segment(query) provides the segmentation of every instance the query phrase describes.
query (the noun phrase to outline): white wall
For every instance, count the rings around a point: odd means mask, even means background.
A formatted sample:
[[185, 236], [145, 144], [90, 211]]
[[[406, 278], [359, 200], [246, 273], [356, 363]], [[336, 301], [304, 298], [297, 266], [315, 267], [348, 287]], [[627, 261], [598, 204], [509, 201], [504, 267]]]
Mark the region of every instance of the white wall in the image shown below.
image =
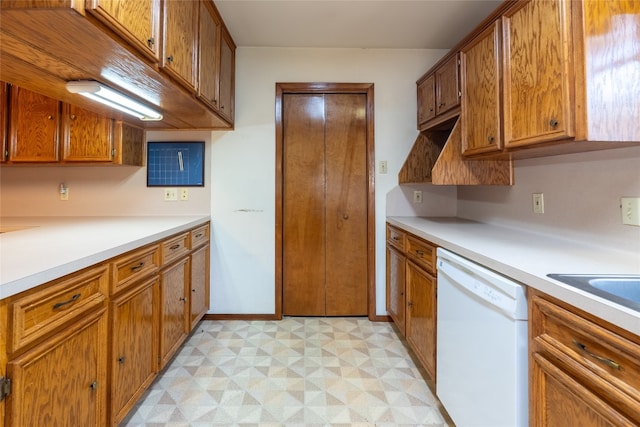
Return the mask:
[[[212, 206], [213, 229], [212, 300], [211, 311], [215, 313], [274, 313], [275, 307], [275, 117], [275, 82], [345, 82], [374, 83], [375, 115], [375, 159], [388, 161], [388, 175], [376, 174], [376, 313], [386, 315], [384, 292], [385, 277], [384, 226], [386, 211], [386, 194], [397, 185], [397, 174], [416, 136], [416, 80], [446, 52], [442, 50], [295, 49], [274, 48], [239, 48], [237, 52], [236, 99], [236, 131], [224, 134], [215, 134], [212, 149]], [[449, 205], [455, 205], [455, 193], [450, 191]]]
[[[189, 187], [189, 201], [164, 202], [163, 189], [155, 187], [146, 187], [146, 167], [118, 166], [5, 166], [0, 169], [0, 216], [98, 216], [178, 215], [209, 214], [211, 196], [208, 184], [204, 187]], [[205, 163], [210, 164], [211, 132], [155, 132], [147, 132], [147, 139], [152, 141], [173, 140], [194, 141], [205, 141]], [[69, 201], [59, 201], [59, 186], [63, 181], [69, 189]], [[210, 181], [210, 169], [205, 167], [205, 182]]]
[[[620, 197], [640, 197], [640, 147], [633, 147], [515, 161], [515, 185], [511, 187], [458, 187], [458, 216], [485, 222], [517, 227], [524, 227], [538, 232], [564, 236], [569, 239], [587, 240], [603, 250], [621, 250], [636, 253], [640, 264], [640, 227], [621, 224]], [[534, 214], [532, 210], [532, 193], [544, 193], [544, 214]]]

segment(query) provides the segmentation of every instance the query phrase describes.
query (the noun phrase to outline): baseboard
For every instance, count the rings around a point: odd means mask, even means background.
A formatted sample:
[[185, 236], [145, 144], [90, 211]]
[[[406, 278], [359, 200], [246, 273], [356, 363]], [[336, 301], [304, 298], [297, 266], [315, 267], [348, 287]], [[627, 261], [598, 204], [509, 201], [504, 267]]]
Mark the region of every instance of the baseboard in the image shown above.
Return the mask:
[[281, 318], [275, 314], [205, 314], [202, 320], [281, 320]]

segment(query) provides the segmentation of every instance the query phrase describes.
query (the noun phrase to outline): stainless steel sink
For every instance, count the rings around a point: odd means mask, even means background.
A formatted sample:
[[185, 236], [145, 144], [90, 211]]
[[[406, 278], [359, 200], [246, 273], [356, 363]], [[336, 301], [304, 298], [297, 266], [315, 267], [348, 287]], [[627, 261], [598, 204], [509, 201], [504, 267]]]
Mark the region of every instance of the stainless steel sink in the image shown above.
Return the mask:
[[640, 312], [640, 275], [598, 275], [576, 274], [549, 274], [546, 276], [609, 300], [633, 309]]

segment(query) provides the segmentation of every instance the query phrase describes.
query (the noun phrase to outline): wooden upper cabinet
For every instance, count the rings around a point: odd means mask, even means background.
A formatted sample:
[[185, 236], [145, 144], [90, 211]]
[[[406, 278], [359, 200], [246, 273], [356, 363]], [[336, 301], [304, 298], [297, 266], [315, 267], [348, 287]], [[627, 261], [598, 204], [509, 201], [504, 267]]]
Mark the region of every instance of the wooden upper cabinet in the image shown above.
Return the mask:
[[159, 60], [160, 8], [160, 0], [87, 0], [86, 9], [115, 32], [146, 57], [155, 62]]
[[219, 18], [212, 8], [211, 3], [207, 2], [201, 2], [199, 16], [199, 50], [198, 54], [199, 68], [197, 95], [200, 100], [205, 103], [211, 108], [217, 111], [219, 106], [219, 88], [220, 42], [220, 33], [221, 23]]
[[88, 111], [78, 107], [63, 103], [63, 161], [70, 162], [111, 162], [113, 151], [113, 120], [105, 116]]
[[453, 118], [459, 114], [460, 101], [458, 56], [457, 54], [450, 57], [433, 71], [425, 75], [417, 82], [418, 88], [417, 92], [418, 96], [418, 130], [427, 130]]
[[458, 58], [456, 54], [435, 71], [436, 106], [436, 115], [442, 114], [460, 105], [459, 75]]
[[7, 158], [8, 152], [7, 144], [8, 126], [8, 86], [6, 82], [0, 81], [0, 151], [0, 162], [5, 162]]
[[424, 124], [435, 117], [435, 75], [431, 74], [424, 79], [423, 81], [418, 83], [418, 127], [420, 128]]
[[170, 1], [164, 1], [164, 19], [163, 50], [161, 64], [164, 71], [192, 92], [195, 92], [196, 82], [197, 48], [198, 15], [199, 7], [199, 2], [193, 1]]
[[10, 109], [9, 132], [9, 161], [14, 162], [57, 162], [59, 158], [59, 145], [60, 101], [48, 97], [13, 85], [10, 89]]
[[505, 146], [510, 148], [569, 138], [574, 136], [575, 132], [572, 110], [571, 88], [573, 73], [573, 62], [571, 56], [571, 36], [570, 7], [572, 2], [561, 0], [533, 0], [519, 2], [503, 16], [504, 40], [504, 117]]
[[218, 112], [223, 118], [227, 119], [230, 123], [234, 123], [235, 73], [235, 45], [227, 30], [223, 27], [222, 31], [220, 51], [219, 88], [220, 99]]
[[501, 75], [500, 58], [500, 44], [501, 40], [500, 21], [496, 21], [493, 25], [488, 28], [462, 49], [460, 55], [461, 59], [462, 113], [461, 127], [462, 133], [462, 154], [465, 155], [497, 151], [502, 150], [503, 146], [501, 131], [501, 100], [500, 79]]

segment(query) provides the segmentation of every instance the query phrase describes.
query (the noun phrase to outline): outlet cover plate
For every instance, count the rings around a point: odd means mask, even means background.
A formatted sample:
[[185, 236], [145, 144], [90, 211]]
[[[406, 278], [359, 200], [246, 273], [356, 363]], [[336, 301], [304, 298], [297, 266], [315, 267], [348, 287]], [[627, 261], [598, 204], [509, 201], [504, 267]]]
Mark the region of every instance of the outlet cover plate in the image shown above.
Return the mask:
[[626, 225], [631, 225], [640, 226], [640, 198], [628, 197], [621, 197], [621, 203], [622, 223]]

